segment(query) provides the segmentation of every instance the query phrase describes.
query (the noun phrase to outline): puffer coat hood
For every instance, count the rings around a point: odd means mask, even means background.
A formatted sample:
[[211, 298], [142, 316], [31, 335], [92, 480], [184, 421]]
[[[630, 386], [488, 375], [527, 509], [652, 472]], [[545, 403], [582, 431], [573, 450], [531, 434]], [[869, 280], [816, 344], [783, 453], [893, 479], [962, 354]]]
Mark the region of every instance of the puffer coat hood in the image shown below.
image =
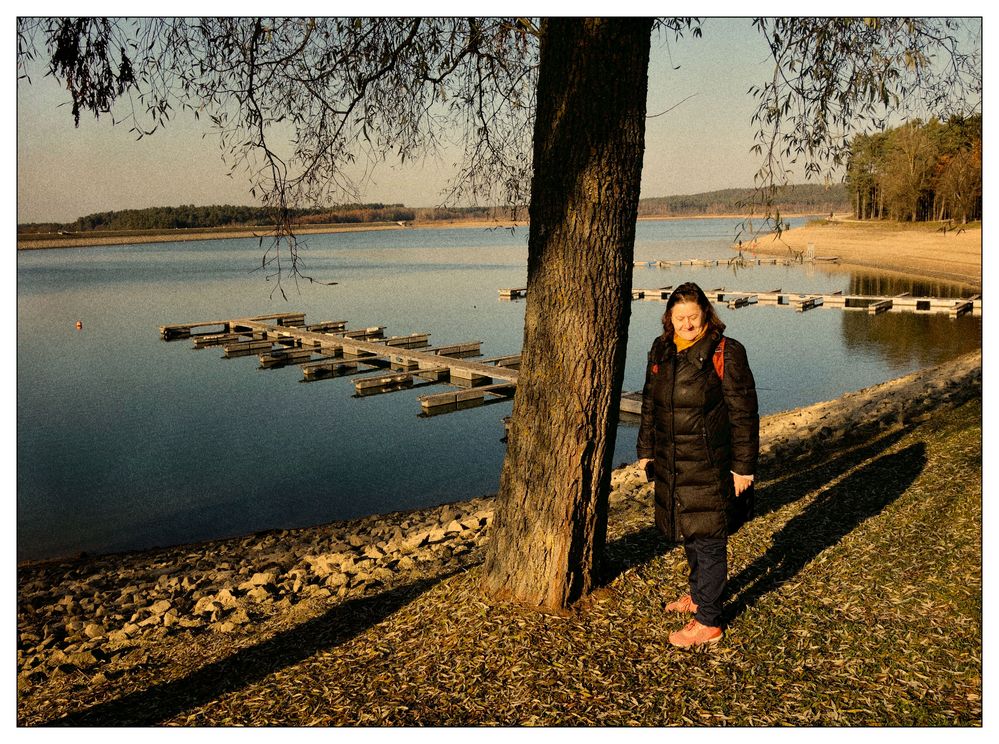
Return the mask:
[[727, 336], [723, 347], [724, 371], [721, 379], [712, 361], [713, 354], [723, 336], [717, 332], [712, 332], [681, 353], [670, 338], [658, 337], [649, 353], [637, 450], [639, 458], [654, 458], [657, 523], [667, 538], [674, 541], [699, 537], [725, 537], [733, 533], [752, 516], [753, 500], [752, 487], [736, 498], [732, 474], [756, 475], [759, 449], [759, 416], [755, 384], [743, 344]]

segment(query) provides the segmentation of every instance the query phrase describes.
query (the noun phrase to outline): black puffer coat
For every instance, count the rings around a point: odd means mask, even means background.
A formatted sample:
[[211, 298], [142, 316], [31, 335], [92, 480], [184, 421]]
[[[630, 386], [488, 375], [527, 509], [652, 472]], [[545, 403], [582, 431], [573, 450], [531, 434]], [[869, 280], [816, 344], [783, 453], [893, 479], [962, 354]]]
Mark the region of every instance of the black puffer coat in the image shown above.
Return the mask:
[[753, 488], [735, 497], [732, 473], [755, 476], [759, 449], [759, 417], [755, 384], [743, 345], [731, 338], [725, 338], [723, 379], [719, 377], [711, 358], [722, 336], [712, 331], [691, 347], [678, 354], [672, 339], [657, 338], [650, 352], [643, 397], [641, 424], [637, 448], [639, 458], [653, 458], [655, 471], [656, 524], [671, 541], [697, 537], [725, 537], [732, 534], [753, 515]]

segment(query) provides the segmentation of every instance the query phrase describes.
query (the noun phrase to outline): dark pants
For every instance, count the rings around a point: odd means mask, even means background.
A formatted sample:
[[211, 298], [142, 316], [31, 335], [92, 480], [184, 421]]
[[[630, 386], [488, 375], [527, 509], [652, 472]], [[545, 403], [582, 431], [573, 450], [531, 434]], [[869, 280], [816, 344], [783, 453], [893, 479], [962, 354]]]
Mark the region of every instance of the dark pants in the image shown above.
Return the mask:
[[722, 606], [726, 588], [727, 576], [727, 538], [722, 538], [695, 538], [685, 541], [684, 548], [690, 570], [690, 595], [699, 608], [693, 617], [705, 626], [720, 627], [722, 623]]

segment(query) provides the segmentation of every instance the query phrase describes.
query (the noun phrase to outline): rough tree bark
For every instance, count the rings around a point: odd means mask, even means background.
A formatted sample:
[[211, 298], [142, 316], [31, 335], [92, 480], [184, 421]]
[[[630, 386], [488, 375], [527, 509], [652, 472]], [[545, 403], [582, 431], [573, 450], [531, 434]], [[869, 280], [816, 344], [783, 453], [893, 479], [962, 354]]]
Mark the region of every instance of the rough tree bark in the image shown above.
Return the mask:
[[484, 567], [483, 588], [490, 596], [549, 610], [562, 610], [591, 589], [606, 534], [609, 484], [627, 345], [635, 229], [643, 157], [651, 19], [552, 19], [543, 24], [535, 128], [526, 307], [522, 359], [497, 508]]

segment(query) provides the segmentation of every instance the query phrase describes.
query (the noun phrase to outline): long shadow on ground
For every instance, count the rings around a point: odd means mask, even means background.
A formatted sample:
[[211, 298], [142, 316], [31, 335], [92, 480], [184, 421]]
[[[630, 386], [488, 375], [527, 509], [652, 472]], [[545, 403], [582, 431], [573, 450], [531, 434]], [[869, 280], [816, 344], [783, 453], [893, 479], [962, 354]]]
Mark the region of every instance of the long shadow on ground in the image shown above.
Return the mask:
[[729, 591], [733, 599], [728, 608], [729, 620], [739, 615], [769, 592], [774, 590], [793, 577], [811, 560], [903, 495], [924, 469], [927, 461], [924, 443], [916, 443], [892, 454], [882, 456], [866, 464], [817, 496], [802, 512], [791, 519], [775, 534], [770, 548], [729, 582]]
[[[877, 456], [902, 438], [907, 430], [890, 433], [872, 442], [824, 460], [814, 458], [796, 461], [789, 475], [775, 479], [757, 490], [754, 517], [762, 517], [800, 499], [831, 481], [838, 475]], [[666, 541], [653, 523], [653, 510], [650, 502], [649, 511], [650, 526], [627, 534], [607, 545], [598, 580], [599, 585], [607, 586], [632, 566], [644, 564], [680, 545]], [[760, 480], [773, 478], [772, 474], [762, 471]], [[774, 464], [767, 469], [773, 470], [778, 466]]]
[[276, 671], [304, 660], [319, 652], [345, 644], [456, 572], [451, 572], [390, 590], [375, 596], [350, 600], [320, 616], [279, 634], [255, 646], [237, 651], [231, 656], [209, 664], [182, 678], [158, 684], [47, 722], [48, 726], [153, 726], [262, 679]]
[[[760, 517], [775, 511], [822, 487], [842, 473], [879, 455], [896, 443], [912, 429], [906, 428], [885, 435], [863, 445], [837, 454], [828, 459], [816, 459], [796, 460], [790, 465], [779, 461], [773, 462], [762, 468], [758, 477], [762, 480], [771, 482], [756, 491], [755, 517]], [[791, 471], [786, 474], [773, 472], [778, 470]]]

